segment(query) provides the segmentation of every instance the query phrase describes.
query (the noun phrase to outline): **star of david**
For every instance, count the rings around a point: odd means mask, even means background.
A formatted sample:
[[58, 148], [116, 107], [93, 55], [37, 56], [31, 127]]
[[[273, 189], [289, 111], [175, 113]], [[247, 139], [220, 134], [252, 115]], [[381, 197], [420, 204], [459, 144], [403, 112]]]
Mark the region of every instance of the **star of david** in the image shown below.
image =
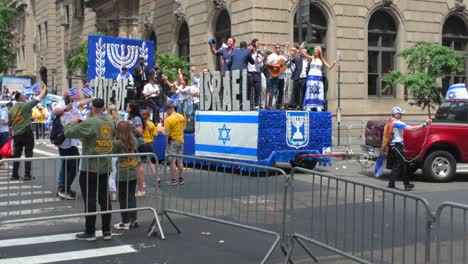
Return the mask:
[[224, 145], [226, 142], [230, 141], [230, 137], [229, 132], [230, 134], [231, 129], [226, 127], [226, 124], [224, 124], [222, 128], [218, 128], [219, 134], [218, 140], [222, 141]]
[[319, 94], [319, 91], [320, 87], [316, 82], [311, 88], [311, 93], [314, 94]]
[[453, 91], [449, 93], [448, 97], [452, 99], [456, 97], [455, 91], [454, 93]]

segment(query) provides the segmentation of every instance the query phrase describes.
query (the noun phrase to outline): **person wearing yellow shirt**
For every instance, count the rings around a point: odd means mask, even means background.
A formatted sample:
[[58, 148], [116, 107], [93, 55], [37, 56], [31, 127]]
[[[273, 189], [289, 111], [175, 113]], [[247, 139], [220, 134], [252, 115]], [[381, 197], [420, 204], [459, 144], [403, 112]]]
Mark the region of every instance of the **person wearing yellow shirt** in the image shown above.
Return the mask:
[[45, 127], [45, 119], [46, 121], [48, 115], [46, 111], [41, 103], [39, 103], [32, 113], [32, 118], [34, 119], [36, 131], [36, 140], [37, 140], [44, 137]]
[[[165, 123], [165, 128], [164, 133], [167, 137], [166, 158], [170, 165], [171, 175], [172, 176], [171, 185], [175, 186], [179, 184], [182, 185], [184, 184], [183, 171], [183, 163], [181, 158], [169, 157], [167, 156], [174, 155], [183, 155], [184, 135], [184, 131], [186, 123], [186, 120], [184, 116], [176, 112], [173, 105], [166, 105], [166, 112], [167, 116]], [[179, 179], [177, 180], [176, 176], [176, 172], [177, 168], [179, 173]]]
[[[144, 128], [143, 135], [144, 144], [139, 146], [139, 152], [144, 153], [154, 153], [153, 145], [154, 139], [158, 133], [157, 129], [154, 123], [150, 121], [150, 114], [149, 110], [145, 109], [145, 110], [141, 111], [141, 116], [145, 124]], [[160, 184], [160, 180], [157, 175], [155, 167], [156, 159], [151, 156], [150, 161], [152, 162], [146, 162], [148, 161], [147, 157], [141, 157], [141, 161], [139, 164], [139, 172], [144, 172], [144, 164], [147, 163], [149, 167], [155, 178], [157, 178], [158, 185]], [[144, 173], [138, 173], [138, 180], [144, 182]]]

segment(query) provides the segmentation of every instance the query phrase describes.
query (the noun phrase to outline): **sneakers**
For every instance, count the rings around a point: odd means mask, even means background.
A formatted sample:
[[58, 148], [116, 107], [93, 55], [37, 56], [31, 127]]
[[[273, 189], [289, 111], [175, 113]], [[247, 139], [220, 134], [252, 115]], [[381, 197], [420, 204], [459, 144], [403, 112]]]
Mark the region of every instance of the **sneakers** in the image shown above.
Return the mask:
[[103, 231], [103, 240], [106, 240], [107, 241], [112, 239], [112, 235], [111, 231]]
[[33, 180], [36, 178], [32, 176], [25, 176], [21, 179], [24, 181], [28, 181]]
[[173, 179], [172, 179], [170, 183], [168, 184], [172, 186], [177, 186], [179, 184], [177, 180]]
[[20, 180], [20, 177], [18, 176], [13, 175], [9, 178], [11, 179], [9, 180], [16, 181]]
[[77, 234], [76, 237], [77, 240], [88, 241], [96, 241], [96, 237], [95, 234], [89, 234], [85, 232], [79, 234]]
[[121, 230], [126, 230], [130, 229], [131, 224], [130, 223], [126, 223], [120, 222], [116, 224], [115, 223], [113, 227], [116, 229]]
[[137, 197], [142, 197], [146, 195], [146, 191], [136, 191], [138, 192], [134, 195]]
[[138, 222], [136, 221], [132, 221], [134, 222], [130, 223], [130, 228], [138, 228], [139, 226]]
[[412, 191], [414, 188], [415, 187], [414, 184], [409, 183], [406, 185], [405, 186], [404, 190], [407, 191]]
[[184, 183], [185, 183], [183, 178], [179, 178], [179, 185], [184, 185]]
[[67, 192], [64, 192], [62, 187], [58, 187], [56, 196], [61, 198], [65, 200], [75, 200], [76, 198], [76, 192], [75, 192], [71, 190]]

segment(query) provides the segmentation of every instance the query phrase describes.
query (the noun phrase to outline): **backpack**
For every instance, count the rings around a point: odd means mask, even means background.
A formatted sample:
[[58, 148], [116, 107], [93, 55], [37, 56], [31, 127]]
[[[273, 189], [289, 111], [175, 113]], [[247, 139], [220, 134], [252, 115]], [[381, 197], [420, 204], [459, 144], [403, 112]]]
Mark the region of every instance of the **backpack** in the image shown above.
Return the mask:
[[60, 116], [56, 116], [53, 121], [52, 126], [52, 128], [50, 134], [50, 139], [53, 144], [57, 146], [61, 145], [65, 140], [64, 129], [60, 119]]

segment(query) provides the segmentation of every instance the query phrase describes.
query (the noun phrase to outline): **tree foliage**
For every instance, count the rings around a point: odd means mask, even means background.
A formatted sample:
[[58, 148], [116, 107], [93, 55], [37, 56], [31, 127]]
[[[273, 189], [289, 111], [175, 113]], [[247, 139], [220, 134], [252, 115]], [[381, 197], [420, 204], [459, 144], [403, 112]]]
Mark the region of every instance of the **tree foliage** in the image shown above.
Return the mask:
[[171, 54], [162, 54], [158, 53], [156, 54], [155, 55], [155, 60], [159, 65], [159, 66], [168, 77], [170, 81], [172, 81], [176, 80], [178, 75], [177, 71], [179, 68], [182, 69], [183, 76], [190, 77], [189, 66], [190, 68], [190, 63], [183, 59]]
[[88, 62], [88, 41], [86, 40], [81, 42], [76, 46], [68, 50], [66, 54], [65, 59], [66, 66], [68, 70], [68, 76], [70, 77], [74, 75], [78, 75], [81, 79], [86, 79], [87, 74]]
[[5, 1], [1, 0], [0, 3], [0, 73], [6, 73], [10, 68], [14, 59], [14, 51], [12, 45], [12, 41], [14, 40], [14, 36], [12, 33], [13, 21], [13, 17], [19, 13], [15, 10], [17, 9], [10, 8], [6, 6]]
[[463, 61], [464, 57], [455, 51], [447, 47], [427, 42], [422, 42], [413, 47], [402, 51], [399, 55], [406, 60], [408, 67], [407, 73], [402, 73], [398, 71], [393, 71], [383, 76], [382, 81], [386, 90], [398, 83], [403, 85], [405, 90], [405, 101], [412, 100], [409, 105], [415, 105], [427, 110], [430, 117], [432, 108], [439, 105], [444, 97], [440, 79], [450, 74], [463, 71], [464, 67]]

